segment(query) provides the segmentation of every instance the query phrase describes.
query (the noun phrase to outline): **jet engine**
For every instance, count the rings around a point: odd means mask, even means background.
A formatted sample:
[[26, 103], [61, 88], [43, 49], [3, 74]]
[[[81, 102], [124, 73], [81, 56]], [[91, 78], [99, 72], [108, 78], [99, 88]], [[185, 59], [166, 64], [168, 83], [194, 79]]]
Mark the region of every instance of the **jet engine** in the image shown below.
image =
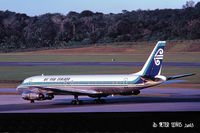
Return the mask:
[[54, 98], [54, 95], [50, 93], [42, 94], [44, 93], [37, 93], [29, 91], [27, 92], [23, 92], [22, 94], [22, 98], [25, 100], [50, 100]]

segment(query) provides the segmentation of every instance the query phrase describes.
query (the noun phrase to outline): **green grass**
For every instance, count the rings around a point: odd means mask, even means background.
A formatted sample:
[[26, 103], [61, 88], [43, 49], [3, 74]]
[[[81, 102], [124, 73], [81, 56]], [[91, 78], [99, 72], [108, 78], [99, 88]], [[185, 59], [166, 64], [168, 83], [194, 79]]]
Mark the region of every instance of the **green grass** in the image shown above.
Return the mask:
[[[200, 52], [200, 39], [196, 39], [198, 40], [167, 40], [166, 49], [167, 52]], [[98, 44], [101, 45], [109, 47], [126, 47], [133, 49], [137, 51], [146, 52], [150, 52], [157, 42], [158, 41], [144, 41], [140, 42], [118, 42], [108, 43]]]
[[[134, 72], [134, 68], [128, 67], [122, 67], [116, 66], [118, 67], [106, 66], [10, 66], [8, 67], [0, 67], [0, 80], [23, 80], [23, 79], [31, 76], [44, 74], [45, 75], [69, 75], [94, 74], [116, 74], [125, 73]], [[138, 70], [136, 67], [135, 70]]]
[[[119, 47], [133, 49], [137, 52], [136, 53], [128, 54], [120, 54], [104, 55], [106, 54], [98, 55], [51, 55], [53, 54], [47, 55], [14, 55], [17, 53], [13, 53], [2, 55], [0, 55], [0, 62], [109, 62], [114, 58], [119, 62], [145, 62], [150, 54], [152, 50], [157, 42], [158, 41], [150, 41], [146, 42], [120, 42], [110, 43], [98, 44], [99, 47], [106, 47], [110, 49], [114, 47]], [[164, 61], [167, 62], [200, 62], [200, 40], [170, 40], [172, 41], [167, 41], [167, 44], [165, 48], [165, 54]], [[195, 53], [191, 53], [195, 51], [197, 52]]]
[[[86, 74], [84, 75], [91, 74], [127, 74], [134, 73], [140, 70], [141, 68], [142, 67], [124, 66], [13, 66], [5, 67], [7, 66], [4, 66], [0, 67], [0, 81], [19, 81], [23, 80], [28, 77], [38, 75], [44, 74], [45, 75], [79, 75]], [[166, 76], [179, 75], [179, 74], [192, 73], [197, 73], [197, 75], [191, 77], [183, 78], [195, 83], [200, 83], [199, 78], [200, 80], [200, 69], [197, 67], [163, 67], [162, 74]]]
[[[155, 45], [155, 42], [134, 42], [134, 46], [131, 41], [126, 43], [120, 42], [122, 43], [106, 44], [109, 47], [129, 47], [137, 50], [144, 54], [129, 54], [123, 55], [125, 54], [99, 55], [11, 55], [13, 54], [7, 55], [0, 55], [0, 62], [111, 62], [113, 58], [118, 62], [145, 62], [150, 54], [152, 50]], [[31, 76], [44, 74], [47, 75], [65, 75], [98, 74], [126, 74], [133, 73], [139, 71], [142, 67], [122, 66], [0, 66], [0, 81], [20, 81], [26, 78]], [[171, 52], [183, 51], [188, 48], [191, 50], [197, 48], [198, 51], [200, 40], [196, 40], [194, 41], [169, 41], [166, 46], [167, 52], [165, 53], [164, 62], [200, 62], [200, 53], [173, 53]], [[197, 75], [182, 79], [187, 79], [195, 83], [200, 83], [200, 71], [199, 67], [163, 67], [163, 75], [168, 76], [183, 74], [188, 73], [197, 73]]]
[[[118, 54], [114, 55], [0, 55], [0, 62], [111, 62], [113, 58], [116, 59], [117, 62], [145, 62], [150, 54], [150, 52], [146, 53], [148, 54], [140, 54], [122, 55]], [[181, 54], [166, 54], [164, 58], [164, 61], [167, 62], [200, 62], [200, 53], [195, 54], [189, 53], [183, 53]]]

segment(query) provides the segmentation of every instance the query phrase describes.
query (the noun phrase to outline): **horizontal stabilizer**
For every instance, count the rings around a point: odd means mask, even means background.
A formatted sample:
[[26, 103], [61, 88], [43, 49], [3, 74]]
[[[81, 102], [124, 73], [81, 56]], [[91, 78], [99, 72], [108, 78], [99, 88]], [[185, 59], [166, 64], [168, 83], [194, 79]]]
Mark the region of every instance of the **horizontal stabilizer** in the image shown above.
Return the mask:
[[167, 80], [171, 80], [184, 77], [195, 75], [194, 73], [190, 74], [187, 74], [174, 76], [167, 77]]
[[185, 82], [187, 80], [170, 80], [172, 81], [167, 81], [162, 83], [162, 84], [166, 84], [175, 83]]

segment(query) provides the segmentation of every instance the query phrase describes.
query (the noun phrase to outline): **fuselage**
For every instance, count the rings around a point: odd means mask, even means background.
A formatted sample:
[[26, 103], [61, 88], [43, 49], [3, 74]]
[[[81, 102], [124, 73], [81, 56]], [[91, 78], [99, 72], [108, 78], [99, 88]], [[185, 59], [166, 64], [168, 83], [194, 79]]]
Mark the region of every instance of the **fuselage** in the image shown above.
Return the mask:
[[64, 91], [66, 89], [70, 89], [68, 88], [75, 89], [83, 89], [88, 91], [90, 90], [94, 90], [98, 92], [102, 93], [106, 95], [117, 94], [130, 93], [133, 91], [142, 89], [147, 87], [154, 86], [160, 84], [166, 80], [163, 78], [155, 81], [151, 80], [144, 80], [140, 75], [134, 74], [122, 74], [120, 75], [50, 75], [46, 76], [42, 75], [43, 76], [35, 76], [25, 79], [22, 84], [18, 86], [17, 90], [22, 93], [23, 92], [31, 90], [36, 86], [40, 86], [46, 88], [56, 88]]

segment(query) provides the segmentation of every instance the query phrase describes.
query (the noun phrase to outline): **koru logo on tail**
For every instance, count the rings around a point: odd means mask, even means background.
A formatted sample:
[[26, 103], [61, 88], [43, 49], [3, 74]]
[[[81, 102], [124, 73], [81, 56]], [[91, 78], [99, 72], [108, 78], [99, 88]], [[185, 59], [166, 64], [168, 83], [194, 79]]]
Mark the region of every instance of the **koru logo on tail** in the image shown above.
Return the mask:
[[163, 58], [164, 51], [161, 47], [156, 53], [154, 57], [154, 59], [155, 65], [159, 66], [160, 64], [160, 60], [164, 59]]

